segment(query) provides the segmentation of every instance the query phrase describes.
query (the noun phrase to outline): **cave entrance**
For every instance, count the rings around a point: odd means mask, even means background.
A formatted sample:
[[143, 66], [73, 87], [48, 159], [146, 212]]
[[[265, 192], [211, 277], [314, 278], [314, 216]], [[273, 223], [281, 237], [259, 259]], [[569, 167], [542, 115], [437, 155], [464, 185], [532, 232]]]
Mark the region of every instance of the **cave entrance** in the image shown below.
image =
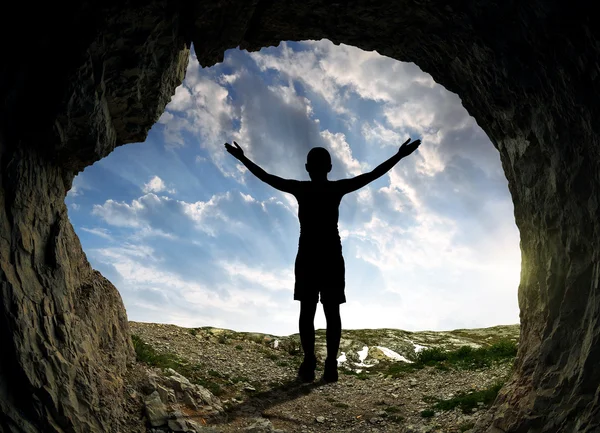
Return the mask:
[[[64, 2], [34, 9], [22, 1], [20, 13], [9, 14], [25, 32], [3, 40], [10, 63], [1, 71], [2, 119], [0, 126], [1, 209], [0, 344], [5, 350], [0, 360], [0, 429], [32, 431], [108, 431], [122, 412], [119, 397], [123, 387], [119, 379], [133, 355], [125, 311], [118, 291], [98, 272], [92, 270], [70, 223], [64, 199], [75, 174], [104, 157], [120, 145], [143, 141], [182, 79], [192, 43], [199, 62], [206, 67], [220, 62], [226, 50], [235, 46], [252, 51], [288, 40], [328, 39], [415, 63], [447, 89], [457, 93], [499, 152], [514, 205], [515, 222], [519, 228], [522, 263], [518, 295], [521, 324], [519, 351], [512, 378], [499, 393], [489, 420], [478, 422], [477, 430], [522, 432], [597, 431], [600, 412], [598, 395], [600, 347], [598, 340], [600, 255], [598, 219], [599, 163], [598, 148], [598, 38], [591, 8], [586, 2], [482, 2], [469, 0], [440, 6], [437, 2], [216, 2], [169, 2], [158, 0], [142, 3]], [[44, 65], [44, 86], [26, 85], [39, 82], [39, 64]], [[21, 47], [36, 46], [35, 56]], [[137, 255], [148, 254], [138, 247]]]
[[[498, 153], [455, 94], [448, 91], [412, 63], [404, 63], [372, 52], [324, 41], [288, 42], [256, 52], [228, 50], [222, 63], [202, 69], [192, 53], [185, 78], [145, 142], [121, 147], [80, 174], [66, 199], [72, 221], [92, 265], [119, 287], [131, 321], [170, 323], [188, 327], [209, 326], [280, 335], [297, 333], [297, 305], [291, 299], [298, 230], [295, 198], [272, 189], [244, 171], [223, 148], [224, 141], [238, 140], [251, 158], [269, 172], [287, 178], [308, 179], [304, 166], [307, 151], [314, 146], [328, 147], [333, 157], [332, 180], [367, 172], [392, 155], [407, 136], [424, 140], [419, 152], [401, 161], [391, 172], [364, 189], [345, 197], [340, 208], [340, 227], [344, 248], [348, 301], [341, 311], [345, 329], [394, 328], [412, 331], [475, 328], [518, 323], [517, 292], [520, 256], [512, 203]], [[319, 313], [316, 327], [325, 328], [324, 317]]]

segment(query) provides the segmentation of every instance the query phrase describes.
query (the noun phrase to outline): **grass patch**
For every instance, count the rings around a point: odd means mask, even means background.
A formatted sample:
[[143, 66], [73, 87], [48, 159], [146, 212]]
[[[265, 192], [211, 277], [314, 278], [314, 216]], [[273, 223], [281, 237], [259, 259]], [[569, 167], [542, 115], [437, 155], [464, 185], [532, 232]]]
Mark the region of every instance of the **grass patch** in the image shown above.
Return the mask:
[[193, 328], [191, 328], [190, 327], [189, 332], [191, 335], [196, 336], [197, 334], [197, 329]]
[[401, 411], [400, 410], [398, 407], [394, 406], [390, 406], [383, 409], [383, 410], [389, 414], [397, 413]]
[[426, 409], [422, 411], [421, 412], [421, 417], [426, 418], [430, 418], [434, 416], [435, 414], [434, 410], [430, 409]]
[[473, 408], [479, 407], [478, 403], [482, 403], [488, 407], [493, 402], [504, 383], [502, 382], [498, 382], [483, 390], [464, 393], [459, 393], [453, 398], [445, 400], [438, 400], [433, 407], [440, 410], [451, 410], [457, 407], [461, 409], [464, 414], [471, 413]]
[[278, 361], [276, 365], [280, 367], [287, 367], [289, 366], [288, 362], [284, 361]]
[[[136, 354], [136, 359], [149, 365], [163, 369], [170, 368], [186, 377], [192, 383], [200, 385], [206, 388], [216, 396], [223, 395], [223, 390], [219, 383], [204, 376], [205, 368], [199, 364], [190, 364], [184, 360], [172, 353], [159, 353], [153, 347], [146, 343], [138, 335], [132, 335], [132, 340]], [[211, 377], [222, 378], [222, 375], [213, 370], [209, 370], [208, 373]]]
[[354, 370], [344, 367], [342, 367], [338, 369], [342, 374], [354, 376], [358, 379], [363, 380], [365, 380], [369, 378], [369, 374], [365, 371], [360, 371], [362, 372], [358, 373]]
[[474, 348], [467, 346], [463, 346], [455, 350], [449, 351], [445, 351], [440, 348], [436, 348], [424, 349], [418, 353], [416, 361], [412, 363], [399, 362], [388, 364], [385, 373], [395, 378], [401, 377], [406, 373], [429, 366], [434, 367], [439, 370], [446, 371], [452, 368], [471, 370], [490, 367], [494, 362], [505, 362], [514, 359], [517, 353], [517, 344], [511, 340], [500, 340], [488, 347]]
[[200, 385], [207, 389], [213, 394], [216, 396], [218, 396], [222, 395], [224, 391], [223, 390], [220, 384], [204, 379], [198, 378], [191, 382]]
[[233, 377], [229, 380], [234, 383], [237, 383], [241, 382], [250, 383], [250, 379], [244, 376], [235, 376], [237, 377]]
[[236, 349], [240, 351], [244, 349], [243, 348], [241, 345], [236, 345], [235, 348]]
[[164, 369], [167, 368], [171, 368], [176, 371], [180, 372], [180, 370], [185, 369], [185, 362], [174, 354], [170, 353], [158, 353], [153, 347], [146, 343], [138, 335], [133, 335], [131, 336], [137, 360], [146, 364]]
[[468, 430], [473, 428], [476, 425], [472, 422], [469, 422], [461, 424], [458, 427], [460, 431], [460, 432], [464, 432]]
[[346, 409], [350, 407], [348, 404], [341, 402], [336, 402], [332, 405], [338, 408]]

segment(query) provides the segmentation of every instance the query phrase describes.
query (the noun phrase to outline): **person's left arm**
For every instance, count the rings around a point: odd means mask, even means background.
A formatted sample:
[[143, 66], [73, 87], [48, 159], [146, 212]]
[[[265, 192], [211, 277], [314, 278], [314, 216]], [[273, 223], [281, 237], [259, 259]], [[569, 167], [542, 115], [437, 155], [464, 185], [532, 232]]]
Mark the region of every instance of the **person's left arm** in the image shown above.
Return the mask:
[[399, 162], [403, 158], [409, 155], [416, 150], [421, 143], [421, 140], [416, 140], [410, 143], [410, 137], [399, 149], [397, 153], [379, 165], [370, 172], [359, 175], [353, 178], [336, 181], [341, 190], [342, 194], [346, 194], [357, 190], [363, 187], [385, 174]]

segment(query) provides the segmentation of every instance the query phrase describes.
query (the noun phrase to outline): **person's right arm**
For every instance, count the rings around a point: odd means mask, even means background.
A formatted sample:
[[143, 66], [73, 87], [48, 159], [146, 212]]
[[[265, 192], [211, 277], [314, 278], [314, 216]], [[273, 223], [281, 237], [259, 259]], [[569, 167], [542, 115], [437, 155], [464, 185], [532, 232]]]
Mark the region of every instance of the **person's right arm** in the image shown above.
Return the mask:
[[336, 182], [341, 189], [342, 194], [346, 194], [357, 190], [365, 186], [380, 177], [386, 173], [403, 158], [409, 155], [416, 150], [421, 143], [421, 140], [416, 140], [410, 143], [410, 137], [399, 149], [397, 153], [379, 165], [370, 172], [359, 175], [353, 178], [340, 180]]
[[266, 172], [266, 171], [257, 165], [244, 155], [242, 148], [234, 141], [233, 143], [235, 147], [226, 142], [225, 145], [226, 150], [235, 157], [253, 174], [259, 179], [277, 189], [281, 191], [294, 194], [297, 188], [298, 181], [282, 178]]

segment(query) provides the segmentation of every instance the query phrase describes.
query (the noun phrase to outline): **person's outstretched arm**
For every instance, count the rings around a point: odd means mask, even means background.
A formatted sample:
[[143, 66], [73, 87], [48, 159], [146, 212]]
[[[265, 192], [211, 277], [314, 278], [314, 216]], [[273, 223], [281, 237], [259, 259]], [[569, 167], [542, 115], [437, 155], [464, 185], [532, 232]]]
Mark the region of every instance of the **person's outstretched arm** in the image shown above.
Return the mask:
[[396, 164], [403, 158], [409, 155], [416, 150], [421, 143], [421, 140], [416, 140], [410, 143], [410, 137], [399, 149], [397, 153], [379, 165], [370, 172], [362, 174], [353, 178], [348, 179], [344, 179], [337, 181], [342, 190], [342, 194], [346, 194], [352, 192], [361, 188], [385, 174]]
[[285, 179], [268, 173], [245, 156], [241, 147], [233, 140], [235, 147], [225, 142], [225, 147], [228, 152], [236, 158], [252, 173], [259, 179], [275, 188], [284, 192], [291, 193], [293, 194], [296, 188], [298, 181], [294, 180]]

